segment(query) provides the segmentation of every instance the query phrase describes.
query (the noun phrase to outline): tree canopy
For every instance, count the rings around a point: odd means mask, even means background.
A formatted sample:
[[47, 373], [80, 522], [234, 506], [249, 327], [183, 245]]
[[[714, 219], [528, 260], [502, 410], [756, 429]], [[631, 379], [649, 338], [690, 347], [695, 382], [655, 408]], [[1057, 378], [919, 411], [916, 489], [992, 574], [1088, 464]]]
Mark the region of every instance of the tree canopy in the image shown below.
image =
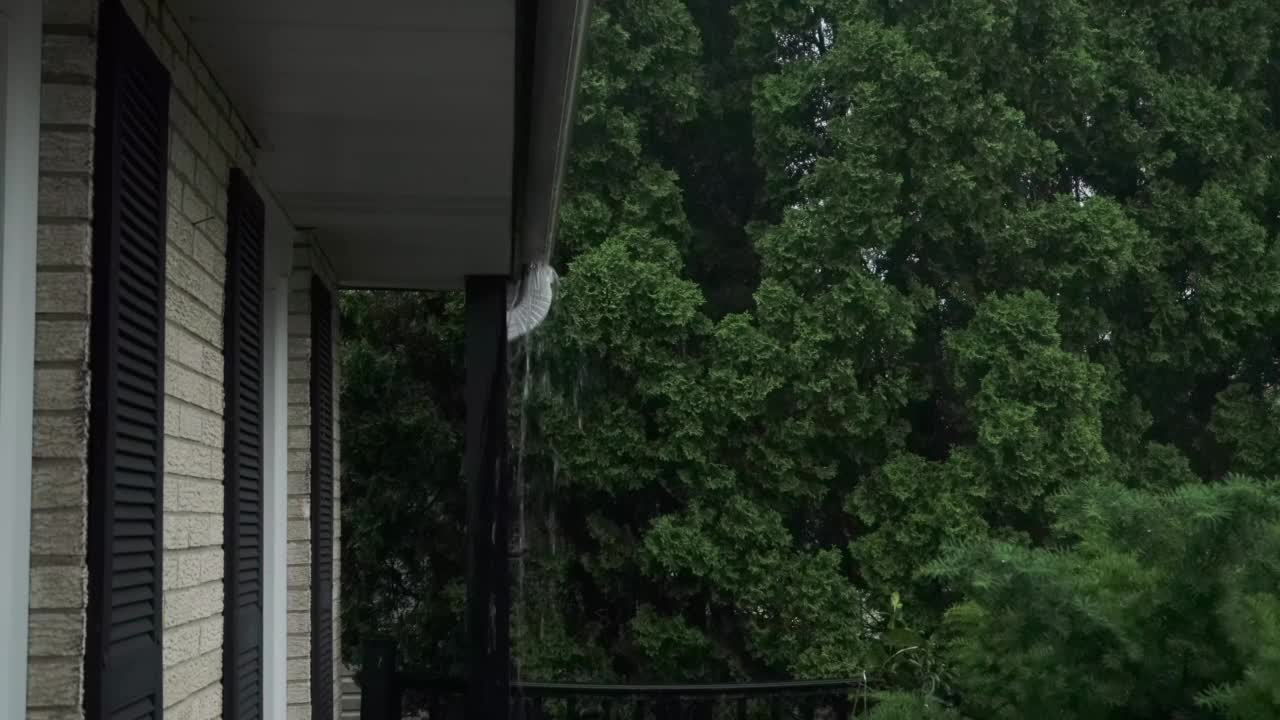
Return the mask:
[[[1176, 0], [598, 0], [592, 16], [557, 243], [558, 297], [546, 324], [511, 350], [519, 551], [514, 627], [520, 673], [541, 679], [716, 680], [877, 674], [887, 690], [936, 689], [886, 700], [881, 715], [972, 712], [974, 717], [1274, 717], [1278, 611], [1274, 563], [1249, 551], [1276, 542], [1276, 486], [1264, 481], [1280, 467], [1280, 423], [1274, 397], [1280, 344], [1280, 6], [1269, 0], [1193, 3]], [[344, 297], [344, 585], [348, 641], [375, 630], [423, 639], [411, 663], [445, 672], [459, 654], [451, 631], [460, 603], [459, 320], [457, 298], [363, 294]], [[920, 662], [903, 663], [894, 642], [904, 631], [921, 638]]]

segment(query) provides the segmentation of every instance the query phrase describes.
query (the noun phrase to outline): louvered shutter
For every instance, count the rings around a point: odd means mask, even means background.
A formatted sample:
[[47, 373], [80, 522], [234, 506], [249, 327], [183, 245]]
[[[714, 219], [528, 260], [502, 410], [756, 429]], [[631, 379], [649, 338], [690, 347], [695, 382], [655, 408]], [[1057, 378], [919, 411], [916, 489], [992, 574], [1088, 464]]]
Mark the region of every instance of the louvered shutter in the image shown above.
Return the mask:
[[318, 277], [313, 277], [311, 296], [311, 457], [312, 623], [311, 682], [313, 718], [328, 720], [333, 717], [334, 680], [332, 591], [334, 532], [334, 438], [332, 295]]
[[243, 172], [234, 169], [229, 184], [227, 263], [226, 267], [224, 367], [225, 414], [224, 475], [225, 500], [224, 545], [225, 564], [224, 643], [223, 673], [224, 717], [228, 720], [260, 720], [262, 713], [262, 584], [263, 390], [263, 300], [264, 204]]
[[85, 697], [87, 716], [96, 720], [142, 720], [162, 717], [162, 527], [165, 220], [169, 82], [167, 73], [117, 2], [107, 2], [100, 13], [97, 106], [95, 141], [91, 343], [91, 390], [89, 472], [89, 599]]

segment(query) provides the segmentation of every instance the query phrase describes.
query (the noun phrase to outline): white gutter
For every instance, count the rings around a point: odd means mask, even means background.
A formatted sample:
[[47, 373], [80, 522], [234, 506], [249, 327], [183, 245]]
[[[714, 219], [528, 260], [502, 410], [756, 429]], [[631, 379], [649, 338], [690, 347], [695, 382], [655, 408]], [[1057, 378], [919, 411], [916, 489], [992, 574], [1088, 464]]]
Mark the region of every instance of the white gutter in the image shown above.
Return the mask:
[[532, 93], [542, 108], [555, 108], [552, 112], [535, 114], [531, 119], [528, 173], [524, 201], [525, 215], [519, 227], [522, 249], [523, 269], [514, 287], [513, 300], [508, 311], [508, 339], [513, 340], [531, 331], [544, 320], [550, 309], [556, 275], [550, 264], [553, 251], [561, 190], [574, 115], [576, 89], [591, 0], [544, 0], [539, 6], [539, 27], [537, 31]]

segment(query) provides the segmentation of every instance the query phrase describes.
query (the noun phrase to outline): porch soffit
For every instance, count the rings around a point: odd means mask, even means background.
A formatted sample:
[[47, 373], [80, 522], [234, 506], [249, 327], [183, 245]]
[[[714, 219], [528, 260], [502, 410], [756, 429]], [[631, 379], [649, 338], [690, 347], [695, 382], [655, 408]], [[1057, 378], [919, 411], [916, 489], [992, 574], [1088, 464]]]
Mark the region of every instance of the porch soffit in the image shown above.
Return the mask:
[[515, 0], [361, 0], [177, 0], [174, 7], [195, 45], [260, 143], [259, 172], [295, 226], [314, 228], [346, 286], [459, 287], [467, 274], [507, 274], [512, 271], [511, 228], [517, 34]]

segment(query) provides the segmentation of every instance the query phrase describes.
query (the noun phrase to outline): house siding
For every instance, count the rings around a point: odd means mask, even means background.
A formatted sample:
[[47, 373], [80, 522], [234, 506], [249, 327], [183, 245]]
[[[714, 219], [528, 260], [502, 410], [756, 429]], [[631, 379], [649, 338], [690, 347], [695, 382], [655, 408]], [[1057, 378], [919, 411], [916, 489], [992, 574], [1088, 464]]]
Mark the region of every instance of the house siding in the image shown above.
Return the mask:
[[[293, 266], [290, 281], [288, 329], [288, 570], [287, 586], [288, 600], [287, 720], [321, 720], [312, 716], [310, 683], [312, 639], [311, 632], [311, 414], [310, 391], [311, 315], [313, 311], [310, 292], [312, 275], [318, 275], [331, 290], [335, 287], [333, 267], [311, 240], [302, 240], [294, 245]], [[341, 466], [338, 415], [340, 363], [334, 362], [334, 529], [333, 636], [335, 640], [333, 677], [341, 678], [340, 625], [340, 484], [336, 480]], [[333, 689], [335, 718], [341, 706], [341, 681]], [[338, 330], [336, 307], [326, 309], [334, 315], [334, 357], [337, 358]]]
[[[164, 617], [163, 690], [168, 720], [200, 720], [221, 717], [223, 570], [223, 292], [225, 273], [227, 186], [231, 166], [252, 167], [252, 138], [167, 6], [157, 0], [125, 0], [124, 5], [171, 76], [165, 306]], [[85, 615], [88, 594], [86, 565], [89, 318], [97, 0], [45, 0], [42, 70], [33, 473], [31, 602], [27, 715], [30, 720], [83, 719]]]
[[28, 717], [34, 720], [61, 720], [82, 717], [83, 667], [87, 597], [86, 537], [87, 533], [88, 372], [90, 282], [91, 161], [93, 152], [95, 42], [93, 4], [46, 0], [41, 65], [42, 84], [37, 245], [30, 600], [27, 689]]

